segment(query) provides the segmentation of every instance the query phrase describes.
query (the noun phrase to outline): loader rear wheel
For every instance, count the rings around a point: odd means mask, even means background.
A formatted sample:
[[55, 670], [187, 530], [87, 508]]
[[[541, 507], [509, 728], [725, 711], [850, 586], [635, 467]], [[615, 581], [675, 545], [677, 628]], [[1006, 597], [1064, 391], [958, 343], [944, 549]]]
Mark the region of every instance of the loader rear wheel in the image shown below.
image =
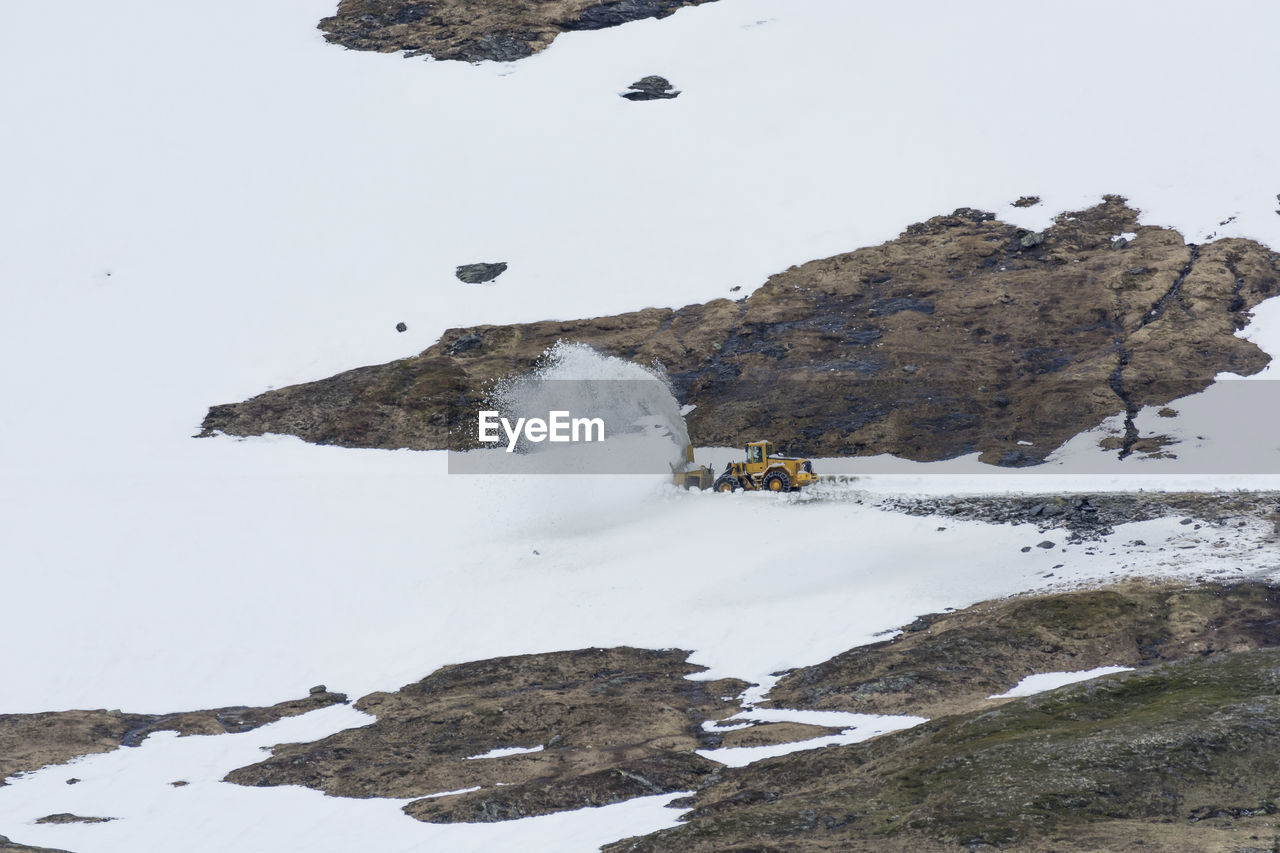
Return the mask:
[[789, 477], [785, 472], [779, 471], [770, 472], [764, 479], [763, 486], [766, 490], [773, 492], [787, 492], [791, 490], [791, 485]]
[[717, 492], [725, 493], [739, 490], [741, 487], [736, 478], [728, 475], [725, 475], [717, 479], [712, 488]]

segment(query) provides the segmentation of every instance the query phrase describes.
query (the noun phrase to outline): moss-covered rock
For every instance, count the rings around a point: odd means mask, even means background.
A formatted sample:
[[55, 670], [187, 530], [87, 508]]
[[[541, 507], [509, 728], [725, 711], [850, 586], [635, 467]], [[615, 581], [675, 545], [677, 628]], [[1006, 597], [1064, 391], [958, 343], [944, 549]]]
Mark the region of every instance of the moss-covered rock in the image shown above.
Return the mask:
[[[695, 788], [720, 767], [694, 750], [721, 745], [721, 735], [703, 730], [702, 724], [738, 712], [736, 697], [747, 684], [736, 680], [694, 681], [686, 677], [705, 669], [687, 662], [688, 651], [613, 648], [512, 656], [448, 666], [394, 693], [375, 693], [358, 700], [356, 708], [378, 716], [374, 724], [344, 731], [314, 743], [278, 746], [269, 760], [231, 772], [226, 780], [252, 786], [300, 784], [340, 796], [423, 797], [405, 806], [409, 815], [430, 822], [487, 822], [608, 804], [634, 797]], [[437, 798], [429, 795], [472, 788], [479, 790]], [[488, 756], [492, 751], [511, 748], [518, 752]]]
[[1280, 646], [1280, 590], [1266, 584], [1200, 585], [1130, 583], [1099, 589], [1001, 599], [953, 612], [922, 616], [890, 640], [854, 648], [820, 664], [791, 671], [770, 691], [769, 698], [777, 707], [933, 716], [975, 709], [993, 704], [986, 697], [1007, 691], [1027, 675], [1046, 672], [1079, 671], [1114, 665], [1138, 667], [1218, 652]]
[[982, 711], [946, 717], [861, 744], [800, 752], [722, 773], [721, 781], [700, 791], [685, 826], [609, 845], [606, 851], [640, 853], [757, 850], [813, 851], [1002, 849], [1019, 850], [1239, 850], [1251, 836], [1272, 845], [1280, 775], [1280, 649], [1255, 649], [1201, 657], [1077, 684]]

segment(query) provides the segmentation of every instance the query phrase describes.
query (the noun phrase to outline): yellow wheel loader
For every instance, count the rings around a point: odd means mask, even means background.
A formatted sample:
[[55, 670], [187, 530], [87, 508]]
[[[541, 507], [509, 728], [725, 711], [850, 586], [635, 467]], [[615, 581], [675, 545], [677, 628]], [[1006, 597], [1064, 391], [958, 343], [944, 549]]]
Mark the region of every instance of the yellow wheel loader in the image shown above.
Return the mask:
[[731, 492], [739, 489], [778, 492], [796, 491], [817, 481], [817, 476], [813, 473], [811, 461], [805, 458], [783, 456], [776, 453], [771, 442], [758, 441], [746, 444], [746, 462], [730, 462], [723, 473], [714, 481], [713, 488], [719, 492]]

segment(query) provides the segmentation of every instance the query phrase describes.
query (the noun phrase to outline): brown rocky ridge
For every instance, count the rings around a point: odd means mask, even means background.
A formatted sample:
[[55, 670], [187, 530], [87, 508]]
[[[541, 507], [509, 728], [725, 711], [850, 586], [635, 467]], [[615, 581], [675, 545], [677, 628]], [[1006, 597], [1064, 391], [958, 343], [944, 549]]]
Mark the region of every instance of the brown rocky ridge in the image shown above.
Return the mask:
[[1131, 454], [1140, 440], [1131, 418], [1145, 405], [1161, 405], [1209, 386], [1217, 372], [1257, 373], [1270, 359], [1252, 343], [1235, 336], [1256, 304], [1280, 293], [1280, 256], [1252, 240], [1227, 239], [1191, 246], [1173, 229], [1138, 224], [1138, 213], [1121, 198], [1112, 195], [1091, 209], [1058, 215], [1053, 227], [1036, 234], [967, 208], [911, 226], [894, 241], [789, 268], [738, 301], [720, 299], [675, 310], [651, 308], [612, 317], [453, 329], [420, 355], [266, 393], [247, 401], [210, 408], [201, 435], [287, 433], [316, 443], [355, 447], [434, 449], [471, 446], [476, 414], [493, 382], [529, 372], [556, 342], [583, 342], [599, 351], [665, 370], [681, 403], [697, 405], [687, 421], [692, 440], [701, 446], [734, 446], [765, 435], [784, 451], [816, 456], [880, 454], [930, 461], [978, 451], [983, 461], [1009, 467], [1036, 464], [1065, 441], [1116, 413], [1128, 416], [1118, 453]]
[[986, 698], [1013, 688], [1023, 676], [1034, 673], [1083, 671], [1113, 665], [1139, 667], [1223, 652], [1280, 646], [1280, 590], [1261, 583], [1211, 584], [1193, 587], [1132, 582], [1099, 589], [1011, 598], [982, 603], [960, 611], [922, 615], [891, 639], [855, 648], [822, 663], [788, 672], [769, 692], [769, 704], [779, 707], [884, 714], [914, 714], [931, 717], [980, 709], [1003, 701]]
[[[747, 685], [739, 680], [695, 681], [686, 677], [704, 668], [689, 664], [685, 651], [611, 648], [506, 657], [448, 666], [394, 693], [375, 693], [356, 701], [355, 708], [377, 716], [373, 725], [343, 731], [315, 743], [277, 746], [269, 760], [231, 772], [226, 781], [257, 786], [295, 784], [316, 788], [336, 796], [418, 798], [404, 808], [409, 815], [428, 822], [487, 822], [607, 804], [634, 797], [695, 788], [720, 767], [694, 750], [735, 743], [775, 742], [826, 734], [822, 727], [761, 726], [721, 733], [704, 731], [702, 724], [732, 715], [741, 709], [736, 698]], [[509, 747], [535, 751], [477, 758]], [[475, 787], [481, 790], [444, 797], [430, 796]]]
[[150, 733], [173, 730], [183, 736], [245, 732], [278, 720], [346, 701], [346, 696], [319, 689], [304, 699], [285, 701], [269, 707], [232, 707], [161, 715], [123, 713], [117, 710], [76, 710], [27, 714], [0, 715], [0, 787], [5, 778], [51, 765], [64, 763], [83, 755], [109, 752], [122, 746], [138, 746]]
[[709, 0], [522, 0], [340, 0], [336, 13], [318, 23], [328, 41], [353, 49], [383, 52], [405, 52], [406, 56], [427, 55], [439, 60], [492, 61], [510, 62], [533, 55], [547, 47], [562, 31], [602, 29], [641, 19], [666, 17], [684, 6], [698, 5]]
[[954, 850], [1077, 853], [1159, 850], [1165, 853], [1237, 853], [1273, 850], [1278, 839], [1274, 784], [1280, 757], [1280, 649], [1269, 648], [1202, 656], [1071, 685], [985, 710], [944, 717], [858, 744], [807, 750], [727, 770], [692, 797], [682, 826], [605, 846], [607, 853], [720, 853], [755, 851], [814, 853], [818, 851], [941, 853]]

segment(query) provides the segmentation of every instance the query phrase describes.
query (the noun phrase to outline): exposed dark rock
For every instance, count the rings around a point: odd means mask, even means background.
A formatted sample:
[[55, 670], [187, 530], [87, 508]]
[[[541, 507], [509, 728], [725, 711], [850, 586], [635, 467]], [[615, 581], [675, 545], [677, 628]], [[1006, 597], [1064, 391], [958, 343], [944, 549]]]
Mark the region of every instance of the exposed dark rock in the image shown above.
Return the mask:
[[650, 75], [630, 85], [628, 92], [624, 92], [621, 96], [629, 100], [640, 101], [675, 98], [680, 94], [665, 77]]
[[[378, 716], [375, 724], [338, 733], [315, 743], [278, 746], [269, 760], [231, 772], [226, 781], [252, 786], [305, 785], [337, 796], [414, 798], [479, 786], [476, 792], [416, 800], [405, 807], [407, 814], [431, 822], [504, 820], [615, 802], [637, 796], [695, 788], [720, 766], [693, 753], [724, 741], [720, 735], [702, 731], [702, 723], [732, 715], [741, 708], [733, 698], [747, 685], [739, 681], [697, 682], [686, 677], [703, 669], [687, 662], [688, 651], [616, 648], [515, 656], [449, 666], [395, 693], [376, 693], [358, 700], [356, 708]], [[493, 757], [479, 757], [512, 746], [536, 751]]]
[[407, 325], [403, 322], [398, 322], [395, 327], [397, 332], [403, 332], [407, 331]]
[[116, 818], [82, 816], [69, 813], [58, 813], [48, 815], [40, 818], [35, 821], [36, 824], [68, 824], [75, 823], [90, 824], [110, 822]]
[[340, 0], [336, 14], [319, 22], [327, 41], [353, 49], [383, 52], [404, 52], [406, 56], [428, 55], [440, 60], [512, 62], [533, 55], [548, 46], [561, 31], [602, 29], [640, 19], [665, 17], [684, 6], [697, 5], [711, 0], [618, 0], [609, 3], [598, 0], [519, 0], [499, 3], [479, 0]]
[[666, 17], [684, 5], [694, 5], [683, 0], [611, 0], [611, 2], [596, 3], [585, 9], [576, 19], [561, 23], [562, 28], [566, 30], [586, 30], [603, 29], [646, 18], [657, 18]]
[[[664, 365], [681, 402], [697, 405], [687, 422], [695, 444], [725, 447], [767, 434], [782, 451], [813, 456], [892, 454], [925, 462], [978, 451], [984, 461], [1013, 467], [1037, 464], [1069, 438], [1115, 414], [1132, 414], [1205, 388], [1220, 371], [1254, 374], [1268, 362], [1267, 354], [1235, 334], [1248, 310], [1280, 291], [1280, 257], [1254, 242], [1234, 238], [1190, 248], [1174, 230], [1138, 225], [1136, 212], [1114, 195], [1093, 209], [1060, 215], [1036, 247], [1021, 248], [1021, 230], [967, 207], [910, 227], [895, 241], [787, 269], [738, 302], [723, 299], [674, 310], [653, 308], [611, 317], [450, 330], [421, 355], [263, 394], [243, 403], [211, 407], [202, 435], [283, 433], [338, 446], [433, 449], [470, 446], [466, 434], [493, 381], [529, 372], [556, 341], [575, 341], [638, 363]], [[1121, 231], [1138, 235], [1123, 253], [1109, 250], [1110, 238]], [[458, 341], [475, 337], [482, 346], [453, 350]], [[1118, 450], [1133, 453], [1136, 429]]]
[[1031, 195], [1024, 195], [1012, 203], [1012, 207], [1023, 208], [1033, 206], [1040, 203], [1041, 200], [1039, 196]]
[[483, 346], [483, 341], [481, 337], [477, 335], [472, 334], [460, 337], [450, 345], [449, 351], [451, 355], [455, 355], [479, 349]]
[[915, 498], [907, 497], [889, 497], [881, 500], [881, 506], [914, 515], [935, 515], [980, 520], [995, 523], [1036, 523], [1041, 529], [1066, 528], [1073, 538], [1095, 539], [1113, 533], [1115, 525], [1164, 517], [1190, 516], [1219, 526], [1229, 521], [1264, 518], [1279, 496], [1276, 492], [1254, 491], [1215, 493], [1191, 492], [1106, 492], [1083, 495], [1007, 495]]
[[508, 266], [504, 261], [495, 263], [478, 263], [458, 266], [456, 270], [456, 277], [465, 283], [476, 284], [491, 281], [507, 270]]

